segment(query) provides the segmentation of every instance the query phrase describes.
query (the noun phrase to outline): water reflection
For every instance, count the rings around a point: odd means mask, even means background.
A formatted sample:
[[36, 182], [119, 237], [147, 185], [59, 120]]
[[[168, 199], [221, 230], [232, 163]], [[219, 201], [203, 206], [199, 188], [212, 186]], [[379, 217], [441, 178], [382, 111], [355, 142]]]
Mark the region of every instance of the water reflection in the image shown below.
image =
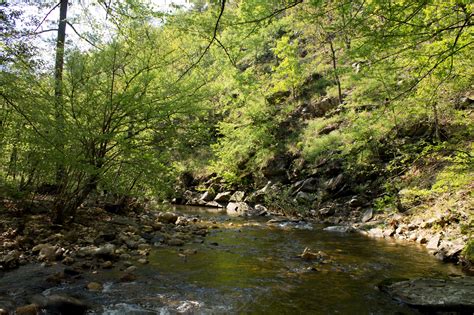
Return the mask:
[[[244, 224], [243, 219], [236, 218], [234, 227], [213, 231], [204, 244], [194, 244], [190, 247], [195, 248], [198, 252], [184, 260], [178, 254], [177, 249], [171, 248], [158, 249], [151, 254], [148, 272], [159, 273], [162, 282], [161, 289], [178, 295], [183, 300], [196, 300], [202, 302], [201, 310], [216, 312], [223, 306], [227, 307], [226, 312], [237, 313], [248, 313], [289, 314], [300, 313], [323, 314], [412, 314], [412, 310], [396, 303], [375, 288], [379, 282], [387, 278], [437, 277], [460, 272], [458, 268], [438, 262], [424, 250], [415, 245], [389, 241], [369, 239], [360, 235], [333, 233], [322, 231], [322, 227], [316, 227], [312, 230], [271, 228], [259, 221], [255, 224]], [[305, 261], [297, 257], [306, 247], [327, 253], [331, 258], [330, 263], [314, 266], [314, 262]], [[202, 209], [196, 209], [198, 214], [219, 221], [227, 220], [222, 214], [210, 213]]]

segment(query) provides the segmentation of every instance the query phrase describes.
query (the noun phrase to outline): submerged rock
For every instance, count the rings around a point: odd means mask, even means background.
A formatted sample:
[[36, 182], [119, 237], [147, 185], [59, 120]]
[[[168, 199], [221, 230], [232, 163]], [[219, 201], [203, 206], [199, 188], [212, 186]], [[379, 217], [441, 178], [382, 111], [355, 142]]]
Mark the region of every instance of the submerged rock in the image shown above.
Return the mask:
[[170, 246], [182, 246], [186, 243], [181, 239], [176, 238], [172, 238], [166, 241], [166, 243]]
[[101, 284], [97, 282], [91, 282], [87, 284], [87, 289], [92, 292], [98, 292], [102, 291], [103, 287], [102, 284]]
[[47, 314], [57, 314], [80, 315], [85, 314], [90, 307], [88, 304], [76, 298], [64, 295], [51, 295], [49, 296], [37, 295], [32, 298], [34, 303], [38, 305], [43, 309], [47, 311]]
[[[36, 315], [41, 314], [41, 309], [39, 305], [35, 304], [28, 304], [30, 305], [20, 306], [22, 307], [17, 307], [14, 314], [21, 315]], [[5, 313], [8, 314], [10, 313]]]
[[323, 229], [324, 231], [333, 232], [342, 233], [346, 233], [353, 232], [354, 230], [352, 227], [348, 226], [330, 226]]
[[393, 284], [380, 286], [381, 290], [389, 294], [394, 299], [423, 311], [432, 313], [443, 312], [459, 312], [462, 314], [471, 314], [474, 310], [474, 278], [470, 277], [462, 278], [438, 279], [419, 279], [397, 282]]
[[316, 252], [312, 252], [310, 248], [306, 247], [303, 252], [300, 256], [302, 259], [309, 260], [324, 260], [328, 258], [329, 257], [328, 254], [325, 253], [321, 251]]

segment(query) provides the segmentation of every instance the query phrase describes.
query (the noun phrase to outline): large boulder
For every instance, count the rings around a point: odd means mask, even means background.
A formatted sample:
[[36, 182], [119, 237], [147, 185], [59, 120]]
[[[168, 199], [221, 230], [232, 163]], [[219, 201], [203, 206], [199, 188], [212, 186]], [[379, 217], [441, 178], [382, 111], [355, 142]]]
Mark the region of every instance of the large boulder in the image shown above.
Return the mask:
[[380, 285], [381, 290], [387, 293], [394, 299], [427, 313], [434, 314], [441, 312], [458, 312], [461, 314], [471, 314], [474, 310], [474, 278], [470, 277], [465, 277], [461, 278], [439, 279], [417, 279], [398, 282], [387, 285]]
[[219, 203], [224, 202], [228, 202], [230, 199], [232, 195], [233, 194], [229, 191], [217, 194], [214, 200], [215, 201]]
[[441, 236], [438, 234], [431, 237], [426, 246], [426, 247], [428, 250], [432, 250], [436, 251], [438, 248], [438, 244], [439, 246]]
[[215, 190], [210, 189], [206, 191], [201, 195], [200, 200], [208, 202], [213, 201], [216, 195], [214, 191]]
[[230, 198], [229, 200], [232, 202], [242, 202], [244, 200], [245, 196], [245, 192], [243, 191], [236, 191]]
[[247, 214], [253, 210], [247, 203], [243, 202], [230, 202], [227, 206], [226, 208], [227, 214], [232, 215], [242, 215]]

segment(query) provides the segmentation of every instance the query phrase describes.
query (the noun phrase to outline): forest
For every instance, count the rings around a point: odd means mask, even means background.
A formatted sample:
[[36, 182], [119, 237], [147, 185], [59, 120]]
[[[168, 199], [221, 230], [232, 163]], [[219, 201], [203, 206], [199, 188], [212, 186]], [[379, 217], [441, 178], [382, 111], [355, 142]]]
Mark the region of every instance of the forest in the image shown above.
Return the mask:
[[[29, 301], [32, 288], [18, 300], [2, 305], [2, 277], [29, 265], [67, 266], [60, 279], [52, 270], [48, 287], [71, 281], [72, 273], [120, 269], [122, 282], [136, 281], [153, 264], [154, 250], [176, 249], [181, 260], [189, 262], [200, 257], [201, 249], [188, 248], [196, 239], [217, 248], [213, 230], [249, 229], [250, 223], [297, 228], [321, 224], [325, 230], [355, 237], [348, 244], [357, 248], [358, 237], [420, 245], [435, 268], [457, 268], [462, 280], [446, 286], [444, 294], [459, 297], [447, 311], [474, 311], [472, 292], [474, 268], [474, 3], [466, 0], [271, 0], [151, 1], [139, 0], [0, 1], [0, 314], [31, 314], [45, 309], [53, 314], [70, 314], [60, 307], [75, 307], [79, 314], [89, 308], [98, 313], [106, 311], [76, 298], [47, 294]], [[314, 244], [294, 249], [308, 269], [318, 274], [343, 269], [329, 247], [319, 251]], [[228, 310], [200, 308], [188, 301], [170, 312], [187, 313], [273, 313], [276, 309], [237, 306]], [[235, 223], [193, 214], [192, 209], [211, 208], [237, 218]], [[106, 280], [93, 278], [92, 274], [85, 277], [87, 292], [103, 292]], [[362, 314], [370, 312], [354, 301], [347, 303]], [[393, 296], [393, 285], [380, 285], [380, 290]], [[313, 313], [329, 313], [335, 309], [330, 307]], [[433, 305], [413, 305], [424, 311]], [[398, 278], [411, 279], [400, 271]], [[273, 232], [260, 232], [263, 239]], [[388, 313], [384, 308], [369, 311]], [[421, 271], [430, 277], [435, 271]], [[118, 313], [134, 312], [115, 308]]]

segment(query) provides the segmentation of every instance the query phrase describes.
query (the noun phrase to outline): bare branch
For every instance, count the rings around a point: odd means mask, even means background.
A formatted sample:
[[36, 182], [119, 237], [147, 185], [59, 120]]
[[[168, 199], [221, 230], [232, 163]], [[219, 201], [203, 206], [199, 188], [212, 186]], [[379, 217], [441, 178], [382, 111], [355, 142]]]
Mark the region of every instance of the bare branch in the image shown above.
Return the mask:
[[216, 42], [219, 24], [225, 9], [225, 6], [226, 0], [221, 0], [221, 7], [220, 12], [215, 25], [213, 35], [209, 43], [199, 57], [196, 62], [195, 62], [188, 67], [179, 77], [176, 81], [175, 83], [179, 82], [181, 79], [195, 67], [197, 66], [208, 51], [212, 45], [215, 40]]
[[60, 6], [60, 2], [58, 3], [49, 11], [48, 12], [37, 26], [33, 32], [34, 33], [36, 33], [42, 24], [53, 11]]
[[268, 15], [261, 18], [246, 21], [233, 24], [231, 25], [239, 25], [246, 24], [257, 23], [257, 24], [265, 20], [267, 20], [271, 19], [281, 13], [302, 3], [303, 3], [304, 0], [298, 0], [286, 6], [275, 11]]
[[89, 44], [95, 48], [99, 50], [101, 50], [101, 48], [96, 45], [84, 36], [79, 33], [72, 24], [68, 21], [67, 22], [67, 23], [75, 33], [78, 36], [83, 40], [87, 42]]
[[233, 58], [230, 55], [229, 51], [227, 49], [217, 37], [215, 39], [216, 41], [222, 49], [223, 49], [232, 65], [235, 67], [237, 67], [235, 62]]

